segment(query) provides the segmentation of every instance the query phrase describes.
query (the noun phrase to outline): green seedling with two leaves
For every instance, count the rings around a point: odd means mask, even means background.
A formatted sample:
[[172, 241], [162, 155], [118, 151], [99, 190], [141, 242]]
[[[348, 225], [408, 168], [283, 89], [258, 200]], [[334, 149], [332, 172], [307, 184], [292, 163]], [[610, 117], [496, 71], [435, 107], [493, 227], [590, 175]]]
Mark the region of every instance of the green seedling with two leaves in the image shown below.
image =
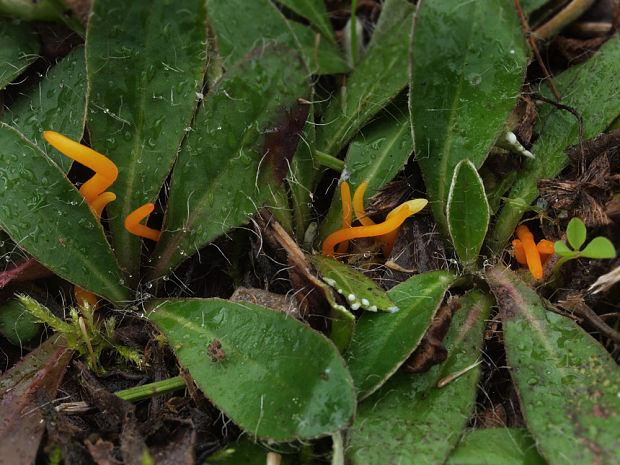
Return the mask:
[[562, 257], [558, 262], [556, 266], [556, 272], [567, 261], [581, 257], [599, 259], [607, 259], [616, 257], [616, 252], [614, 247], [610, 240], [604, 237], [600, 236], [593, 238], [581, 251], [581, 248], [585, 242], [587, 234], [587, 230], [585, 224], [577, 217], [571, 219], [567, 227], [566, 236], [569, 245], [562, 241], [556, 241], [554, 245], [555, 253]]

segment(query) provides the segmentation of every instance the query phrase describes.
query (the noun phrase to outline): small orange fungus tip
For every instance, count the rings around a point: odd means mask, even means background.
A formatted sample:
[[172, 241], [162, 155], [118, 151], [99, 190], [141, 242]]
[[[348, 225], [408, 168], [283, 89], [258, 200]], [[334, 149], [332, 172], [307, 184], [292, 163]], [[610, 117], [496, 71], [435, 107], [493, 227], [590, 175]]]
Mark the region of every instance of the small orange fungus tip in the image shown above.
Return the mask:
[[111, 202], [116, 200], [116, 195], [111, 192], [104, 192], [97, 197], [90, 205], [91, 209], [95, 212], [97, 219], [100, 220], [102, 212], [106, 205]]
[[157, 242], [162, 232], [141, 224], [139, 223], [150, 214], [154, 209], [154, 203], [147, 203], [130, 213], [125, 220], [125, 228], [131, 233], [138, 236], [153, 240]]
[[111, 186], [118, 176], [118, 168], [113, 162], [103, 155], [92, 149], [70, 139], [54, 131], [45, 131], [43, 134], [48, 143], [65, 155], [72, 159], [89, 168], [95, 172], [94, 176], [82, 185], [79, 191], [90, 206], [98, 196]]
[[98, 300], [96, 295], [76, 285], [74, 288], [74, 294], [79, 308], [85, 307], [85, 302], [89, 306], [91, 310], [96, 310], [98, 305]]

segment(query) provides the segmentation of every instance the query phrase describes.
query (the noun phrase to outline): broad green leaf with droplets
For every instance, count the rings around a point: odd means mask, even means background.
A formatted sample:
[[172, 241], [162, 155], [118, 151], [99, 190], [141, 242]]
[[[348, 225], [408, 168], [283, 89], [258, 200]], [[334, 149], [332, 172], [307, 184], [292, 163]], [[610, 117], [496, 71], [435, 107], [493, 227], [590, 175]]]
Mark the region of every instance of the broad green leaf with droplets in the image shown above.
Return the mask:
[[[359, 405], [354, 423], [348, 431], [346, 451], [353, 465], [374, 465], [395, 464], [438, 465], [443, 464], [466, 425], [475, 404], [475, 398], [481, 370], [477, 363], [480, 359], [484, 328], [493, 303], [489, 296], [479, 291], [473, 291], [461, 299], [461, 308], [456, 312], [444, 341], [448, 354], [446, 361], [433, 367], [427, 372], [414, 375], [399, 371], [378, 391]], [[438, 387], [438, 383], [447, 377], [454, 378], [443, 387]]]
[[308, 98], [310, 89], [307, 72], [302, 62], [294, 52], [280, 44], [270, 44], [256, 50], [229, 70], [204, 100], [180, 152], [171, 182], [167, 216], [162, 237], [154, 253], [158, 260], [152, 276], [161, 276], [187, 257], [231, 228], [240, 225], [272, 198], [272, 191], [277, 189], [288, 172], [290, 160], [297, 148], [300, 133], [306, 120], [308, 106], [299, 103], [298, 98]]
[[488, 228], [490, 217], [490, 210], [482, 180], [478, 174], [476, 168], [470, 160], [463, 160], [456, 165], [447, 201], [447, 219], [450, 236], [454, 247], [464, 267], [471, 267], [475, 265]]
[[88, 109], [88, 124], [92, 148], [109, 157], [119, 167], [119, 177], [110, 189], [118, 198], [107, 206], [111, 219], [110, 225], [115, 250], [127, 275], [137, 280], [142, 239], [129, 233], [124, 226], [124, 219], [134, 210], [146, 203], [154, 201], [172, 166], [180, 144], [190, 124], [202, 85], [205, 70], [207, 43], [207, 16], [205, 0], [168, 0], [124, 2], [116, 0], [96, 0], [90, 17], [86, 45], [89, 86]]
[[24, 22], [4, 18], [0, 18], [0, 90], [5, 88], [12, 80], [18, 76], [33, 62], [38, 58], [39, 47], [39, 43], [38, 39], [30, 25]]
[[86, 79], [85, 52], [83, 47], [77, 47], [70, 54], [48, 71], [44, 79], [31, 89], [6, 111], [2, 118], [6, 122], [19, 131], [28, 139], [43, 150], [63, 171], [67, 172], [72, 164], [72, 160], [51, 147], [43, 137], [43, 131], [50, 130], [58, 132], [71, 139], [79, 142], [81, 140], [86, 116]]
[[520, 405], [528, 428], [536, 440], [539, 450], [550, 465], [560, 464], [583, 465], [596, 463], [615, 464], [620, 454], [620, 398], [617, 393], [620, 382], [620, 369], [606, 350], [572, 320], [546, 309], [537, 293], [518, 278], [513, 272], [498, 266], [487, 272], [489, 283], [499, 305], [508, 365], [519, 394]]
[[225, 66], [229, 67], [255, 48], [269, 42], [276, 41], [300, 52], [307, 66], [313, 73], [322, 74], [344, 73], [349, 71], [349, 67], [341, 55], [337, 46], [328, 38], [324, 38], [310, 28], [294, 21], [287, 20], [270, 0], [253, 0], [249, 2], [245, 0], [208, 0], [209, 14], [218, 37], [218, 44]]
[[[405, 0], [391, 0], [384, 5], [377, 27], [381, 34], [371, 40], [371, 44], [353, 72], [347, 77], [346, 86], [330, 103], [323, 117], [323, 123], [317, 131], [316, 148], [335, 157], [357, 133], [357, 131], [393, 99], [407, 84], [408, 60], [413, 5]], [[388, 21], [392, 27], [386, 31], [381, 25]]]
[[435, 271], [414, 276], [387, 292], [390, 297], [399, 308], [399, 312], [393, 314], [364, 312], [358, 320], [352, 342], [345, 357], [354, 380], [356, 392], [362, 400], [379, 388], [400, 366], [416, 348], [430, 324], [447, 290], [456, 277], [451, 272]]
[[[512, 235], [517, 224], [523, 214], [538, 195], [537, 182], [539, 178], [553, 178], [568, 164], [568, 158], [564, 151], [565, 147], [578, 143], [579, 125], [575, 116], [569, 112], [547, 104], [539, 107], [539, 130], [540, 136], [531, 149], [537, 158], [525, 160], [518, 177], [496, 222], [489, 244], [495, 252], [499, 252]], [[583, 118], [584, 139], [590, 139], [603, 131], [620, 113], [620, 93], [617, 88], [617, 78], [620, 73], [620, 35], [616, 35], [603, 45], [590, 60], [582, 64], [571, 66], [567, 71], [554, 78], [554, 83], [562, 97], [561, 104], [571, 107]], [[555, 100], [548, 86], [543, 83], [537, 91], [548, 98]]]
[[335, 44], [336, 41], [333, 30], [328, 15], [327, 10], [323, 1], [311, 0], [275, 0], [279, 3], [287, 7], [291, 10], [307, 19], [317, 30], [321, 32], [322, 36]]
[[[407, 109], [401, 106], [393, 105], [381, 114], [378, 119], [362, 129], [349, 145], [341, 180], [349, 183], [352, 194], [359, 185], [366, 181], [367, 186], [364, 196], [366, 206], [368, 205], [367, 200], [394, 178], [404, 165], [412, 152], [413, 146], [410, 121]], [[340, 196], [340, 190], [336, 189], [328, 215], [322, 226], [321, 232], [324, 237], [341, 228], [342, 222], [342, 202]]]
[[372, 311], [384, 311], [393, 313], [399, 310], [393, 301], [389, 298], [387, 293], [383, 290], [372, 280], [353, 268], [336, 260], [319, 255], [314, 255], [312, 260], [318, 270], [322, 280], [331, 286], [346, 299], [348, 305], [354, 310], [361, 308]]
[[435, 0], [422, 3], [417, 13], [412, 54], [413, 70], [410, 98], [412, 119], [414, 128], [416, 157], [421, 167], [435, 218], [442, 233], [448, 235], [446, 208], [450, 181], [458, 163], [464, 159], [470, 159], [477, 168], [481, 165], [506, 121], [518, 98], [527, 63], [526, 51], [520, 22], [513, 4], [510, 0], [479, 0], [456, 5], [453, 0]]
[[[209, 399], [238, 425], [254, 437], [279, 441], [316, 437], [336, 431], [348, 425], [353, 415], [355, 404], [351, 378], [338, 351], [325, 337], [284, 314], [251, 304], [243, 304], [217, 299], [199, 300], [170, 300], [158, 303], [148, 317], [164, 332], [173, 347], [180, 362], [189, 372]], [[208, 345], [212, 347], [216, 338], [226, 358], [213, 362], [208, 354]]]
[[14, 129], [0, 122], [0, 225], [19, 246], [56, 274], [89, 291], [118, 303], [128, 298], [128, 293], [116, 260], [105, 237], [103, 229], [80, 194], [64, 175], [62, 171], [35, 146]]
[[526, 428], [494, 427], [496, 428], [478, 429], [467, 431], [458, 446], [453, 450], [444, 465], [547, 465], [546, 461], [540, 456], [536, 449], [535, 442]]

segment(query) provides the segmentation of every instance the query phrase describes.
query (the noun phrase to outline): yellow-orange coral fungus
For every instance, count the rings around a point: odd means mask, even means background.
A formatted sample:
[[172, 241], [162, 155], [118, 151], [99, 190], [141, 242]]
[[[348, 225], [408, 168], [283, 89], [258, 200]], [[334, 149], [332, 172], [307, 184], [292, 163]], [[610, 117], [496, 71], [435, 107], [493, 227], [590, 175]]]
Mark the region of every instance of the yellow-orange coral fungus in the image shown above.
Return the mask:
[[335, 245], [347, 240], [366, 237], [373, 237], [382, 236], [396, 230], [404, 222], [406, 218], [422, 209], [429, 202], [424, 199], [416, 199], [411, 201], [403, 203], [391, 211], [384, 222], [367, 226], [361, 226], [344, 229], [335, 232], [328, 236], [324, 242], [322, 248], [322, 254], [329, 257], [333, 257]]
[[522, 225], [517, 228], [516, 233], [519, 238], [512, 241], [515, 257], [518, 263], [523, 265], [527, 265], [534, 278], [541, 279], [543, 275], [543, 266], [554, 253], [554, 243], [545, 239], [540, 241], [535, 245], [533, 235], [525, 225]]
[[135, 235], [153, 240], [158, 241], [160, 237], [160, 231], [154, 229], [139, 223], [150, 214], [154, 209], [154, 203], [147, 203], [130, 213], [125, 220], [125, 228], [131, 233]]
[[543, 270], [540, 255], [536, 246], [533, 235], [525, 225], [519, 225], [516, 231], [517, 236], [521, 242], [528, 267], [532, 275], [536, 279], [541, 279], [543, 275]]
[[89, 168], [95, 172], [94, 176], [81, 186], [80, 192], [88, 204], [92, 205], [96, 198], [106, 190], [115, 181], [118, 176], [118, 169], [114, 163], [106, 157], [92, 149], [70, 139], [54, 131], [44, 131], [44, 138], [55, 148], [65, 155], [72, 159]]
[[371, 226], [376, 224], [373, 220], [369, 218], [366, 214], [363, 203], [364, 194], [368, 184], [364, 182], [359, 185], [354, 194], [353, 199], [353, 208], [357, 219], [362, 225], [367, 226]]

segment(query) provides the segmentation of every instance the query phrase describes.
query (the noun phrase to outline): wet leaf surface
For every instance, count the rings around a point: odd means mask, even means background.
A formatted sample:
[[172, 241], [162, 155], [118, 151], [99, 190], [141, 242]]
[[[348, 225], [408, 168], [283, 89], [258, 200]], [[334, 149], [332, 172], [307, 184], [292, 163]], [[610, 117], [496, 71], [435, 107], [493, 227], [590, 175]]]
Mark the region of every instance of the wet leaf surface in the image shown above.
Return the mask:
[[78, 47], [52, 68], [48, 72], [44, 79], [26, 93], [2, 116], [2, 120], [19, 131], [29, 140], [40, 148], [66, 173], [69, 169], [73, 161], [51, 147], [43, 137], [43, 131], [50, 130], [58, 132], [73, 140], [81, 141], [86, 115], [86, 75], [85, 52], [83, 47]]
[[463, 160], [456, 165], [447, 201], [447, 219], [449, 232], [454, 246], [463, 265], [469, 268], [474, 266], [478, 258], [487, 231], [490, 218], [490, 210], [483, 183], [474, 165], [468, 160]]
[[491, 298], [477, 290], [462, 299], [461, 309], [457, 311], [446, 339], [449, 356], [445, 363], [435, 366], [426, 374], [412, 375], [401, 372], [395, 374], [380, 390], [360, 404], [355, 421], [348, 434], [347, 450], [353, 464], [367, 465], [392, 463], [442, 464], [458, 440], [459, 433], [465, 426], [474, 404], [475, 396], [480, 370], [478, 366], [471, 368], [441, 388], [437, 386], [439, 381], [476, 363], [482, 343], [483, 330], [492, 305]]
[[204, 101], [180, 153], [172, 179], [164, 233], [154, 253], [159, 260], [152, 275], [159, 276], [167, 272], [190, 254], [230, 229], [243, 223], [267, 201], [288, 172], [290, 160], [296, 151], [300, 133], [305, 123], [308, 107], [298, 103], [298, 99], [308, 97], [309, 90], [306, 71], [298, 56], [282, 45], [271, 44], [256, 50], [229, 71]]
[[[313, 73], [321, 74], [344, 73], [349, 71], [349, 66], [342, 57], [337, 46], [333, 43], [333, 35], [324, 37], [306, 26], [295, 21], [287, 20], [270, 0], [253, 0], [249, 2], [242, 0], [209, 0], [209, 14], [218, 37], [218, 43], [225, 67], [229, 67], [255, 48], [269, 41], [279, 42], [294, 50], [300, 51], [307, 66]], [[313, 2], [317, 4], [324, 8], [320, 2]], [[260, 17], [260, 21], [255, 20]]]
[[0, 122], [0, 144], [4, 148], [0, 152], [0, 225], [20, 247], [32, 254], [44, 265], [58, 275], [96, 294], [115, 302], [125, 300], [128, 296], [121, 273], [100, 224], [77, 190], [67, 179], [59, 168], [36, 147], [26, 140], [16, 131]]
[[345, 356], [349, 368], [353, 377], [357, 394], [362, 400], [377, 389], [391, 376], [413, 351], [430, 325], [432, 318], [440, 304], [446, 291], [455, 278], [451, 272], [436, 271], [418, 275], [391, 289], [388, 294], [400, 310], [396, 313], [376, 313], [365, 312], [358, 320], [351, 345]]
[[[383, 9], [377, 27], [383, 34], [371, 40], [371, 44], [353, 72], [347, 77], [346, 90], [342, 90], [330, 103], [323, 117], [323, 124], [317, 132], [316, 148], [331, 155], [337, 156], [347, 142], [355, 136], [356, 132], [396, 96], [407, 85], [408, 56], [413, 6], [405, 0], [394, 0], [387, 3]], [[382, 23], [387, 21], [392, 26], [388, 32], [383, 29]]]
[[4, 89], [11, 81], [22, 73], [32, 62], [36, 60], [39, 49], [38, 39], [30, 25], [27, 23], [0, 17], [0, 89]]
[[525, 428], [508, 428], [502, 427], [474, 430], [468, 431], [446, 461], [446, 465], [546, 465], [546, 462], [537, 452], [534, 440]]
[[51, 398], [55, 397], [56, 391], [73, 352], [64, 346], [62, 340], [56, 337], [52, 337], [25, 357], [16, 365], [4, 373], [0, 379], [0, 463], [23, 465], [28, 465], [33, 463], [37, 453], [39, 443], [45, 428], [45, 424], [41, 419], [35, 403], [35, 394], [40, 390], [44, 390]]
[[323, 2], [312, 0], [275, 0], [280, 4], [289, 8], [296, 13], [308, 19], [313, 26], [319, 31], [320, 31], [323, 37], [330, 41], [335, 43], [335, 39], [332, 26], [329, 19], [327, 11]]
[[138, 276], [141, 239], [129, 233], [124, 226], [124, 220], [133, 210], [155, 199], [171, 168], [181, 142], [192, 119], [204, 78], [207, 35], [207, 19], [205, 2], [200, 0], [180, 0], [172, 2], [134, 2], [120, 6], [116, 0], [98, 0], [89, 21], [86, 54], [89, 74], [88, 119], [92, 147], [112, 160], [119, 168], [119, 176], [111, 189], [117, 196], [117, 200], [108, 206], [110, 216], [118, 220], [110, 223], [117, 255], [127, 275]]
[[[355, 404], [351, 378], [336, 348], [321, 335], [280, 313], [251, 304], [239, 304], [217, 299], [201, 300], [171, 300], [159, 303], [149, 316], [162, 330], [173, 346], [180, 361], [189, 371], [206, 395], [236, 423], [253, 436], [281, 441], [314, 437], [338, 430], [350, 423]], [[223, 358], [213, 361], [207, 353], [209, 345], [219, 345], [224, 354]]]
[[[445, 211], [449, 189], [448, 180], [452, 179], [455, 168], [461, 160], [468, 159], [477, 167], [481, 165], [517, 100], [527, 64], [526, 50], [519, 20], [511, 1], [485, 0], [465, 3], [456, 8], [451, 0], [423, 2], [417, 14], [414, 36], [412, 85], [410, 94], [412, 119], [414, 127], [416, 156], [422, 169], [433, 212], [441, 231], [447, 236], [448, 230]], [[436, 45], [441, 36], [441, 48]]]
[[521, 406], [529, 429], [536, 440], [538, 449], [550, 464], [570, 464], [615, 463], [620, 452], [620, 438], [617, 433], [620, 429], [620, 399], [617, 394], [620, 383], [620, 370], [607, 351], [571, 320], [555, 313], [545, 310], [539, 296], [513, 273], [499, 266], [486, 272], [500, 309], [508, 364], [519, 393]]

